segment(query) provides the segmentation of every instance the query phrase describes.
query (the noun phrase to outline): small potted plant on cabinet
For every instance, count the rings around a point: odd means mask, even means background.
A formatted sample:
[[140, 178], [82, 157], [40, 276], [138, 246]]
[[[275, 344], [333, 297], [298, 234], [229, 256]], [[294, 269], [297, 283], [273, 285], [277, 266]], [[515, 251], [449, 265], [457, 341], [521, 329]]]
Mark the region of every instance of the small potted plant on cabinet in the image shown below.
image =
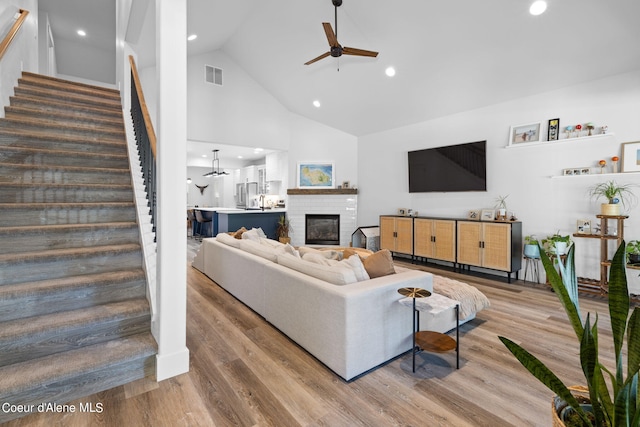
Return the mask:
[[281, 243], [290, 243], [290, 239], [289, 235], [290, 229], [290, 222], [285, 215], [280, 215], [277, 225], [276, 231], [278, 238]]
[[528, 258], [534, 258], [532, 259], [540, 258], [540, 248], [538, 238], [534, 235], [527, 235], [524, 239], [524, 256]]
[[500, 220], [506, 220], [507, 218], [507, 210], [506, 199], [509, 195], [503, 196], [499, 195], [496, 199], [494, 208], [497, 209], [497, 219]]
[[632, 240], [627, 243], [625, 251], [627, 258], [627, 264], [640, 264], [640, 241], [636, 240]]
[[602, 198], [606, 199], [607, 203], [601, 204], [601, 214], [609, 216], [617, 216], [621, 214], [621, 210], [620, 205], [624, 206], [626, 210], [631, 204], [635, 203], [635, 196], [632, 190], [633, 184], [619, 184], [612, 180], [607, 182], [596, 184], [589, 189], [589, 193], [592, 198], [596, 200]]

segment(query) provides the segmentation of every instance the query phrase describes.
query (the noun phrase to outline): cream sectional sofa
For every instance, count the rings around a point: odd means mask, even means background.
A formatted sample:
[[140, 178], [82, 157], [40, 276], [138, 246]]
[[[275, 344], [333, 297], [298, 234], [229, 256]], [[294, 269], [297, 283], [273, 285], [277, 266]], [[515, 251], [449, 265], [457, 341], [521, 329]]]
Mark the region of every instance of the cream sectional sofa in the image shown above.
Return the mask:
[[[359, 281], [352, 279], [357, 275], [348, 273], [343, 261], [332, 266], [318, 264], [299, 258], [291, 247], [265, 239], [234, 239], [221, 234], [214, 238], [204, 239], [192, 265], [257, 313], [344, 379], [348, 381], [410, 350], [411, 346], [412, 320], [411, 310], [398, 302], [402, 297], [396, 291], [403, 287], [418, 287], [432, 291], [432, 277], [430, 273], [396, 267], [396, 274]], [[445, 332], [455, 328], [455, 313], [452, 309], [434, 316], [421, 313], [421, 328]]]

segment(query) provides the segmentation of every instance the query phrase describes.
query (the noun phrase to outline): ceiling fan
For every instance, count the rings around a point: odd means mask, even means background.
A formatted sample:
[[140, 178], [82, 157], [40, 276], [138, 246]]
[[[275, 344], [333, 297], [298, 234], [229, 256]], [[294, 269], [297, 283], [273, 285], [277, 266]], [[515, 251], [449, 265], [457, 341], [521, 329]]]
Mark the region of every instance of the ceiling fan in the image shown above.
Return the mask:
[[348, 55], [372, 57], [377, 57], [378, 52], [348, 47], [344, 47], [340, 45], [337, 39], [337, 33], [338, 29], [337, 20], [337, 8], [342, 5], [342, 0], [331, 0], [335, 8], [335, 25], [336, 31], [334, 32], [330, 23], [324, 22], [322, 24], [327, 37], [330, 48], [329, 51], [305, 63], [304, 65], [309, 65], [322, 59], [329, 56], [335, 57], [339, 57], [343, 55]]

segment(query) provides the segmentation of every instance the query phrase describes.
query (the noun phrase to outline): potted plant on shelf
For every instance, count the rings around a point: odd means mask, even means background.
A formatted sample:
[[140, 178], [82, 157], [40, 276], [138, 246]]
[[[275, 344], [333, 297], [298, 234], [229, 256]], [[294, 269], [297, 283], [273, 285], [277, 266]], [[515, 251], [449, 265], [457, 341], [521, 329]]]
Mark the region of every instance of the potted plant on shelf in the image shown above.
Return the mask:
[[[546, 254], [541, 253], [542, 262], [551, 285], [563, 306], [579, 342], [580, 364], [585, 377], [586, 387], [582, 387], [585, 393], [585, 404], [581, 404], [576, 396], [546, 365], [522, 347], [507, 338], [500, 336], [500, 340], [527, 370], [558, 396], [552, 400], [554, 425], [595, 426], [638, 426], [640, 422], [640, 405], [638, 405], [638, 372], [640, 368], [640, 309], [636, 306], [629, 318], [630, 301], [627, 286], [625, 264], [625, 248], [624, 241], [617, 251], [612, 261], [609, 279], [608, 302], [616, 365], [614, 373], [600, 362], [598, 345], [597, 314], [593, 324], [589, 312], [583, 322], [578, 299], [577, 279], [574, 260], [574, 247], [570, 248], [565, 266], [560, 263], [562, 278]], [[623, 361], [623, 348], [625, 333], [627, 337], [626, 367]], [[573, 418], [573, 424], [569, 424], [568, 418]]]
[[612, 180], [607, 182], [597, 184], [589, 188], [589, 193], [592, 198], [595, 199], [605, 198], [608, 202], [601, 204], [601, 214], [609, 216], [617, 216], [621, 214], [620, 204], [626, 209], [635, 203], [635, 195], [632, 190], [633, 184], [619, 184]]
[[571, 245], [572, 241], [569, 235], [561, 236], [559, 231], [554, 234], [549, 236], [541, 241], [544, 249], [548, 256], [556, 256], [565, 255]]
[[289, 235], [290, 229], [290, 222], [285, 215], [280, 215], [279, 219], [277, 223], [276, 231], [278, 238], [281, 243], [290, 243], [290, 239]]
[[640, 264], [640, 241], [636, 240], [632, 240], [627, 243], [625, 251], [627, 256], [627, 263], [632, 264]]
[[535, 259], [540, 258], [540, 248], [538, 238], [534, 235], [527, 235], [524, 239], [524, 256], [528, 258], [533, 258]]
[[504, 196], [499, 195], [496, 199], [494, 208], [498, 210], [497, 220], [506, 220], [507, 218], [507, 211], [506, 198], [508, 198], [508, 195]]

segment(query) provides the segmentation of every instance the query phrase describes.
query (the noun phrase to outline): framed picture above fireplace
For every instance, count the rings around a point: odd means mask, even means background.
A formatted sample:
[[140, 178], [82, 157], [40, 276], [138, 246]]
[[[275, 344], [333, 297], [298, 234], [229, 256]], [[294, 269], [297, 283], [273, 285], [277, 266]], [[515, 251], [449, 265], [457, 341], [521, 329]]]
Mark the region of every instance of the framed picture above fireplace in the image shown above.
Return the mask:
[[297, 178], [298, 188], [307, 188], [311, 189], [326, 188], [335, 188], [335, 170], [333, 162], [298, 162], [297, 167]]

